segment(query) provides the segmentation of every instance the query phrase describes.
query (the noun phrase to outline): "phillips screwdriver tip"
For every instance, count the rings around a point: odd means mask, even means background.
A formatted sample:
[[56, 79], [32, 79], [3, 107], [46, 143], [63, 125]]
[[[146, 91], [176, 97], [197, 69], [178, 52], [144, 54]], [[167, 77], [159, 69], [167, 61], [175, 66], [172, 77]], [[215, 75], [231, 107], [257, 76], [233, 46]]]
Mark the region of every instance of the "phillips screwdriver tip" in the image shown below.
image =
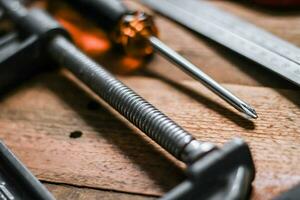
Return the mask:
[[149, 39], [154, 48], [168, 59], [174, 63], [181, 69], [192, 76], [193, 77], [197, 80], [201, 82], [219, 96], [238, 110], [242, 112], [248, 116], [249, 117], [255, 119], [258, 117], [257, 114], [254, 109], [235, 96], [230, 92], [224, 88], [214, 80], [189, 61], [170, 48], [157, 38], [152, 36]]
[[245, 114], [253, 119], [257, 119], [258, 117], [258, 116], [255, 110], [248, 105], [246, 104], [241, 104], [241, 105], [240, 107], [242, 112], [245, 113]]

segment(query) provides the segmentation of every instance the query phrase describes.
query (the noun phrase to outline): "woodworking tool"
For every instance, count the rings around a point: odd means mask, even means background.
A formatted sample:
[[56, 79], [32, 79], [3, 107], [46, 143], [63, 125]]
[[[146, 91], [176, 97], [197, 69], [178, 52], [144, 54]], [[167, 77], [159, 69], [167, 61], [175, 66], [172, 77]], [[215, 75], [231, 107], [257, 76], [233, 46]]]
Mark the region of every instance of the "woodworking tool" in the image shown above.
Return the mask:
[[201, 82], [212, 91], [235, 108], [241, 112], [252, 118], [257, 118], [257, 115], [254, 109], [227, 90], [189, 61], [170, 48], [157, 38], [157, 30], [151, 17], [145, 13], [129, 11], [119, 0], [92, 0], [88, 1], [84, 0], [65, 0], [73, 7], [100, 25], [105, 30], [111, 33], [114, 42], [121, 45], [125, 50], [127, 52], [134, 54], [148, 54], [152, 53], [154, 49], [166, 58], [172, 62], [178, 67], [185, 72]]
[[206, 1], [192, 0], [183, 1], [179, 0], [140, 0], [146, 5], [186, 27], [224, 46], [249, 59], [263, 66], [295, 84], [300, 87], [300, 49], [297, 47], [275, 36], [270, 33], [251, 24], [235, 16], [215, 7]]
[[300, 4], [300, 0], [250, 0], [258, 4], [271, 6], [286, 7], [299, 6]]
[[8, 148], [1, 140], [0, 143], [0, 200], [30, 200], [34, 199], [43, 200], [56, 200], [51, 194], [25, 166], [18, 159]]
[[281, 194], [277, 197], [272, 200], [298, 200], [300, 196], [300, 184], [299, 184], [295, 186], [282, 194]]
[[[208, 142], [201, 142], [197, 140], [190, 134], [165, 115], [110, 74], [105, 68], [89, 58], [73, 45], [69, 38], [69, 34], [52, 18], [45, 11], [38, 9], [27, 10], [18, 0], [0, 0], [0, 6], [5, 12], [17, 27], [17, 33], [20, 34], [19, 41], [19, 45], [15, 45], [15, 54], [0, 56], [0, 67], [8, 67], [2, 64], [8, 59], [17, 60], [24, 55], [31, 55], [30, 60], [43, 60], [47, 63], [53, 61], [67, 68], [119, 113], [172, 155], [187, 165], [186, 173], [188, 179], [161, 198], [164, 200], [171, 199], [224, 199], [225, 196], [227, 200], [243, 199], [248, 199], [251, 189], [251, 184], [254, 178], [255, 172], [254, 164], [249, 148], [245, 142], [240, 139], [234, 139], [229, 143], [225, 144], [223, 148], [219, 148]], [[24, 67], [22, 61], [16, 64], [22, 68]], [[0, 55], [7, 50], [0, 48]], [[27, 54], [23, 54], [26, 48]]]

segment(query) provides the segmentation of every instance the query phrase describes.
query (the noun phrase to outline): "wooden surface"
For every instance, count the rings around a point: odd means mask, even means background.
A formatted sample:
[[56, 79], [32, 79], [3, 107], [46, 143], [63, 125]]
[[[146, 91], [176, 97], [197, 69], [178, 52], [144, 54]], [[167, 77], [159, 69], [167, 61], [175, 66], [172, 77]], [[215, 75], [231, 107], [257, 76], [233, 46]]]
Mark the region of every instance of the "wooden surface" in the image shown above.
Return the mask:
[[[95, 96], [67, 71], [57, 70], [36, 77], [2, 97], [0, 101], [0, 134], [1, 138], [58, 199], [152, 199], [163, 194], [183, 180], [183, 165], [175, 160]], [[130, 76], [117, 76], [124, 82], [176, 121], [200, 140], [212, 142], [221, 145], [235, 137], [243, 137], [249, 144], [253, 154], [257, 171], [252, 199], [259, 200], [271, 199], [283, 191], [300, 182], [300, 94], [298, 89], [279, 77], [213, 43], [191, 33], [165, 18], [157, 15], [156, 19], [161, 32], [162, 40], [200, 66], [203, 70], [250, 104], [257, 110], [259, 117], [255, 122], [247, 120], [205, 88], [178, 70], [158, 55], [147, 66], [146, 70], [138, 74]], [[300, 13], [292, 11], [268, 11], [244, 4], [232, 2], [212, 1], [215, 5], [230, 11], [255, 23], [299, 46], [300, 46]], [[82, 134], [81, 138], [70, 138], [70, 133], [81, 130]], [[128, 2], [131, 6], [136, 7], [136, 3]]]

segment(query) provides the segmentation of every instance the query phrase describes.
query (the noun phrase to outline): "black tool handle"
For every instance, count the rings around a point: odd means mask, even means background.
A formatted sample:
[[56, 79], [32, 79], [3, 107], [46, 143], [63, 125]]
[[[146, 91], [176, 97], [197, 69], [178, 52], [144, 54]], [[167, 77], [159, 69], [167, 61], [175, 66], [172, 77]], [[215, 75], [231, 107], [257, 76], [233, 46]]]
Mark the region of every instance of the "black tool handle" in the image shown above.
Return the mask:
[[66, 0], [69, 4], [82, 13], [97, 23], [101, 25], [104, 29], [111, 30], [117, 25], [119, 21], [122, 17], [123, 16], [129, 12], [122, 2], [119, 0]]

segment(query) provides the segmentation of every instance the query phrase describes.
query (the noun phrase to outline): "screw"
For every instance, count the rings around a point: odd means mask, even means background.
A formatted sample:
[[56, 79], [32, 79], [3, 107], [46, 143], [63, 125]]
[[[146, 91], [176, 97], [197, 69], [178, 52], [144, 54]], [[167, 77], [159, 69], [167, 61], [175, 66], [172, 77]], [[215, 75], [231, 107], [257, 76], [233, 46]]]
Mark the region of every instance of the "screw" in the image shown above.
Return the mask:
[[180, 160], [186, 163], [190, 163], [194, 160], [209, 152], [215, 148], [212, 144], [199, 142], [190, 134], [161, 112], [118, 80], [101, 66], [85, 55], [66, 39], [61, 36], [56, 36], [49, 44], [49, 52], [53, 59], [70, 70], [72, 72], [87, 85], [97, 94], [122, 115], [171, 154]]

